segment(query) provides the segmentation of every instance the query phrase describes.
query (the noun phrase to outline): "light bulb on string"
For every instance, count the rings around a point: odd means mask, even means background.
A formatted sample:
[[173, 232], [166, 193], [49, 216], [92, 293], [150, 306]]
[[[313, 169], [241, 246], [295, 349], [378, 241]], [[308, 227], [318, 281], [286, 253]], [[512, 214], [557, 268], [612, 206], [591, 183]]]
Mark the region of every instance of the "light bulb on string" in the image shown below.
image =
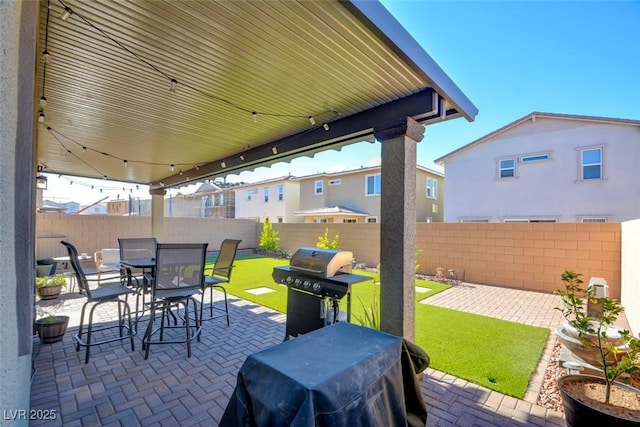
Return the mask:
[[329, 126], [328, 123], [324, 123], [323, 126], [324, 130], [327, 131], [329, 130]]
[[48, 51], [46, 50], [45, 49], [42, 53], [42, 56], [44, 64], [49, 64], [50, 62], [50, 55]]
[[175, 168], [173, 163], [172, 165], [171, 163], [170, 168], [170, 172], [173, 172]]
[[39, 112], [38, 118], [38, 122], [40, 123], [44, 123], [45, 119], [45, 114], [43, 110], [41, 109]]
[[64, 11], [61, 13], [60, 18], [61, 20], [66, 21], [67, 21], [72, 14], [73, 12], [69, 7], [65, 7]]
[[244, 155], [240, 155], [240, 160], [244, 161], [245, 159]]
[[126, 168], [127, 168], [128, 164], [127, 160], [123, 160], [123, 167]]
[[257, 121], [257, 112], [253, 111], [255, 112], [252, 112], [252, 118], [254, 123], [258, 122]]
[[177, 80], [172, 78], [170, 81], [170, 89], [169, 87], [170, 92], [176, 92], [177, 82]]
[[82, 151], [83, 153], [86, 152], [86, 148], [87, 149], [84, 145], [82, 148]]
[[316, 122], [313, 116], [309, 116], [308, 119], [311, 125], [315, 125], [316, 123]]
[[46, 107], [47, 101], [46, 97], [44, 95], [40, 97], [40, 104], [39, 104], [41, 108], [42, 108]]
[[273, 146], [275, 147], [272, 147], [272, 153], [274, 154], [278, 154], [278, 152], [277, 147]]
[[181, 176], [183, 175], [183, 171], [181, 169], [179, 172], [180, 177]]
[[226, 168], [226, 164], [225, 161], [221, 161], [220, 165], [222, 169], [223, 168]]

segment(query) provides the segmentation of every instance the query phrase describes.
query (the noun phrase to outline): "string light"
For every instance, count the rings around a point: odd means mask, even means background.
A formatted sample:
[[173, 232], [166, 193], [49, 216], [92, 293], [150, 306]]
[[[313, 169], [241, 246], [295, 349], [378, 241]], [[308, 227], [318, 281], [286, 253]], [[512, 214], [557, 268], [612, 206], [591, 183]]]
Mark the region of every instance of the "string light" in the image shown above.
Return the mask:
[[[66, 22], [73, 15], [78, 17], [78, 22], [82, 22], [97, 31], [116, 45], [142, 63], [169, 80], [171, 93], [176, 91], [178, 82], [177, 78], [172, 77], [113, 37], [81, 14], [73, 10], [65, 4], [63, 0], [58, 0], [64, 9], [59, 18]], [[46, 64], [50, 62], [51, 57], [47, 49], [48, 45], [48, 32], [49, 12], [51, 8], [50, 0], [47, 0], [47, 20], [44, 49], [42, 53], [43, 63], [43, 76], [42, 93], [40, 99], [40, 109], [37, 122], [45, 123], [45, 115], [44, 108], [47, 102], [45, 94]], [[225, 103], [238, 110], [251, 113], [253, 122], [257, 122], [258, 111], [246, 108], [231, 101], [220, 97], [214, 94], [208, 93], [181, 80], [181, 86], [191, 90], [203, 96]], [[83, 145], [45, 125], [48, 132], [58, 134], [80, 146], [84, 154], [88, 150], [122, 161], [123, 167], [127, 168], [129, 162], [151, 165], [167, 165], [160, 163], [156, 163], [139, 160], [127, 160], [111, 154], [93, 149]], [[267, 112], [261, 111], [260, 114], [275, 117], [299, 118], [304, 116], [313, 127], [316, 123], [315, 115], [305, 115], [277, 112]], [[97, 169], [75, 154], [70, 150], [54, 135], [55, 139], [68, 153], [99, 173]], [[316, 117], [331, 114], [334, 118], [340, 116], [337, 111], [330, 109], [315, 114]], [[181, 163], [180, 166], [189, 166], [193, 167], [193, 163]], [[170, 164], [170, 171], [174, 172], [176, 164]], [[278, 154], [278, 150], [275, 146], [271, 149], [274, 154]], [[226, 161], [221, 161], [222, 168], [226, 168]], [[245, 156], [240, 154], [240, 159], [244, 162]], [[199, 170], [199, 165], [195, 165], [195, 169]], [[328, 131], [326, 122], [323, 126]], [[100, 174], [106, 179], [106, 175]]]
[[181, 169], [179, 172], [180, 177], [181, 176], [183, 175], [183, 171]]
[[70, 8], [65, 6], [64, 11], [61, 13], [60, 18], [63, 21], [67, 21], [73, 12]]
[[324, 123], [323, 126], [324, 130], [327, 131], [329, 130], [329, 126], [328, 123]]
[[222, 169], [223, 168], [226, 168], [226, 164], [225, 161], [221, 161], [220, 165]]

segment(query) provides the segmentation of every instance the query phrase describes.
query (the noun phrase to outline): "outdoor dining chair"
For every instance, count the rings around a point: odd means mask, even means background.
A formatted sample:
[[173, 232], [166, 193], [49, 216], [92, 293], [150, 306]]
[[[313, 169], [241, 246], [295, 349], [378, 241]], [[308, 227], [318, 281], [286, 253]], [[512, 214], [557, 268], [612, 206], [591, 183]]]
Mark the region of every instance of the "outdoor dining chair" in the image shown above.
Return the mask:
[[[219, 253], [214, 265], [209, 274], [205, 276], [204, 286], [202, 290], [203, 294], [203, 303], [200, 308], [200, 315], [201, 321], [206, 321], [221, 317], [226, 317], [227, 326], [230, 326], [228, 305], [227, 292], [223, 285], [230, 282], [238, 247], [241, 240], [225, 239], [221, 245]], [[214, 307], [213, 290], [215, 288], [223, 292], [224, 300], [224, 307]], [[206, 291], [209, 288], [209, 300], [210, 304], [209, 309], [209, 317], [203, 318], [203, 310]], [[214, 310], [223, 311], [221, 314], [214, 316]]]
[[[150, 346], [158, 344], [169, 344], [186, 343], [188, 356], [191, 357], [191, 342], [195, 339], [200, 340], [201, 324], [199, 318], [195, 296], [199, 295], [203, 286], [207, 243], [199, 244], [169, 244], [157, 244], [156, 255], [156, 265], [153, 273], [147, 273], [146, 277], [151, 285], [150, 311], [148, 325], [142, 341], [146, 359], [148, 358]], [[167, 314], [183, 320], [182, 325], [172, 325], [167, 321]], [[183, 328], [185, 335], [183, 339], [171, 330]], [[183, 306], [183, 315], [174, 315], [172, 310], [177, 309]], [[157, 316], [160, 316], [159, 326], [154, 330], [154, 325]], [[154, 335], [159, 338], [154, 340]]]
[[[136, 332], [132, 326], [130, 307], [126, 299], [133, 291], [122, 284], [119, 278], [112, 284], [91, 289], [91, 282], [98, 282], [98, 279], [88, 279], [78, 259], [78, 252], [74, 245], [65, 241], [60, 241], [67, 249], [69, 258], [80, 292], [86, 296], [86, 301], [82, 307], [78, 332], [74, 337], [76, 344], [76, 351], [80, 351], [80, 347], [86, 347], [85, 358], [85, 364], [90, 360], [90, 347], [116, 341], [130, 339], [131, 349], [135, 350], [134, 336]], [[95, 308], [106, 303], [117, 303], [118, 311], [117, 325], [101, 326], [95, 329], [93, 324]], [[86, 331], [84, 323], [86, 308], [91, 304]], [[118, 328], [118, 333], [105, 336], [101, 332]], [[94, 340], [93, 334], [100, 332], [101, 339]]]
[[[119, 238], [119, 259], [129, 261], [155, 258], [157, 244], [157, 240], [153, 237], [146, 237], [142, 238]], [[124, 272], [126, 276], [126, 281], [128, 285], [136, 289], [138, 295], [136, 299], [136, 326], [139, 317], [143, 315], [145, 310], [145, 296], [149, 291], [148, 283], [145, 281], [144, 274], [148, 272], [144, 269], [137, 269], [123, 264]], [[139, 307], [139, 303], [140, 298], [142, 299], [141, 310]]]

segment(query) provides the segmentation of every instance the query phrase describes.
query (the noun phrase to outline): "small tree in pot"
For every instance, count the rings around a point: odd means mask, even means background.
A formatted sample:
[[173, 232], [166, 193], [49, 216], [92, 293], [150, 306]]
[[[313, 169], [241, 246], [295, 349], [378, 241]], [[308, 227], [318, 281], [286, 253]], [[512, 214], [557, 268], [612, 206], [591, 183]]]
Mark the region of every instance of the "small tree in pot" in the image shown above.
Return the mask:
[[[565, 289], [554, 292], [561, 297], [563, 306], [558, 308], [570, 325], [576, 329], [582, 345], [586, 348], [596, 348], [599, 367], [602, 371], [602, 377], [583, 375], [568, 375], [561, 378], [558, 382], [564, 405], [567, 425], [597, 425], [602, 422], [609, 426], [618, 425], [638, 425], [640, 421], [640, 409], [628, 407], [640, 403], [640, 390], [621, 384], [615, 381], [640, 370], [640, 339], [633, 337], [628, 330], [618, 330], [619, 338], [613, 340], [607, 335], [607, 331], [615, 328], [615, 323], [624, 309], [617, 300], [605, 297], [598, 299], [602, 306], [600, 315], [597, 319], [589, 315], [585, 307], [586, 301], [597, 302], [594, 291], [581, 289], [581, 275], [572, 270], [566, 270], [562, 275]], [[613, 386], [630, 391], [629, 405], [623, 402], [621, 406], [613, 405], [611, 399]], [[581, 389], [593, 390], [598, 389], [597, 383], [605, 386], [599, 401], [588, 396], [582, 396]]]

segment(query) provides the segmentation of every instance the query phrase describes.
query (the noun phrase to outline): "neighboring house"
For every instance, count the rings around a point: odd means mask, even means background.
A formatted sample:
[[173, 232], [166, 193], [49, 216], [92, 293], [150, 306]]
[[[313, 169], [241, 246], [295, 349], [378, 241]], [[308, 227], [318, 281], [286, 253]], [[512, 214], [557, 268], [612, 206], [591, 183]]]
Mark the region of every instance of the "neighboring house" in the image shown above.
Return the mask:
[[107, 202], [107, 215], [126, 216], [151, 216], [151, 199], [141, 199], [138, 197], [133, 197], [129, 199], [125, 199], [111, 200]]
[[76, 202], [72, 202], [60, 203], [49, 200], [44, 200], [41, 207], [39, 208], [39, 212], [48, 213], [55, 213], [74, 214], [80, 210], [80, 204]]
[[286, 222], [302, 222], [301, 219], [295, 216], [294, 212], [299, 209], [299, 183], [290, 176], [285, 176], [249, 184], [245, 184], [234, 187], [235, 195], [235, 218], [253, 219], [259, 221], [263, 221], [267, 217], [271, 223]]
[[179, 194], [172, 198], [171, 216], [190, 217], [219, 218], [235, 218], [235, 194], [234, 187], [239, 184], [228, 184], [224, 182], [203, 182], [193, 193], [185, 194]]
[[[295, 178], [300, 186], [300, 205], [295, 215], [302, 218], [306, 223], [361, 223], [365, 222], [376, 223], [380, 221], [381, 167], [375, 166], [335, 173], [324, 173]], [[417, 166], [416, 191], [416, 222], [439, 222], [443, 220], [444, 175], [440, 173], [421, 166]]]
[[93, 204], [95, 205], [82, 206], [77, 213], [81, 215], [107, 215], [108, 207], [104, 204]]
[[437, 159], [436, 163], [444, 166], [447, 179], [447, 191], [445, 199], [446, 214], [444, 220], [448, 222], [618, 222], [640, 218], [640, 120], [634, 120], [534, 112]]

